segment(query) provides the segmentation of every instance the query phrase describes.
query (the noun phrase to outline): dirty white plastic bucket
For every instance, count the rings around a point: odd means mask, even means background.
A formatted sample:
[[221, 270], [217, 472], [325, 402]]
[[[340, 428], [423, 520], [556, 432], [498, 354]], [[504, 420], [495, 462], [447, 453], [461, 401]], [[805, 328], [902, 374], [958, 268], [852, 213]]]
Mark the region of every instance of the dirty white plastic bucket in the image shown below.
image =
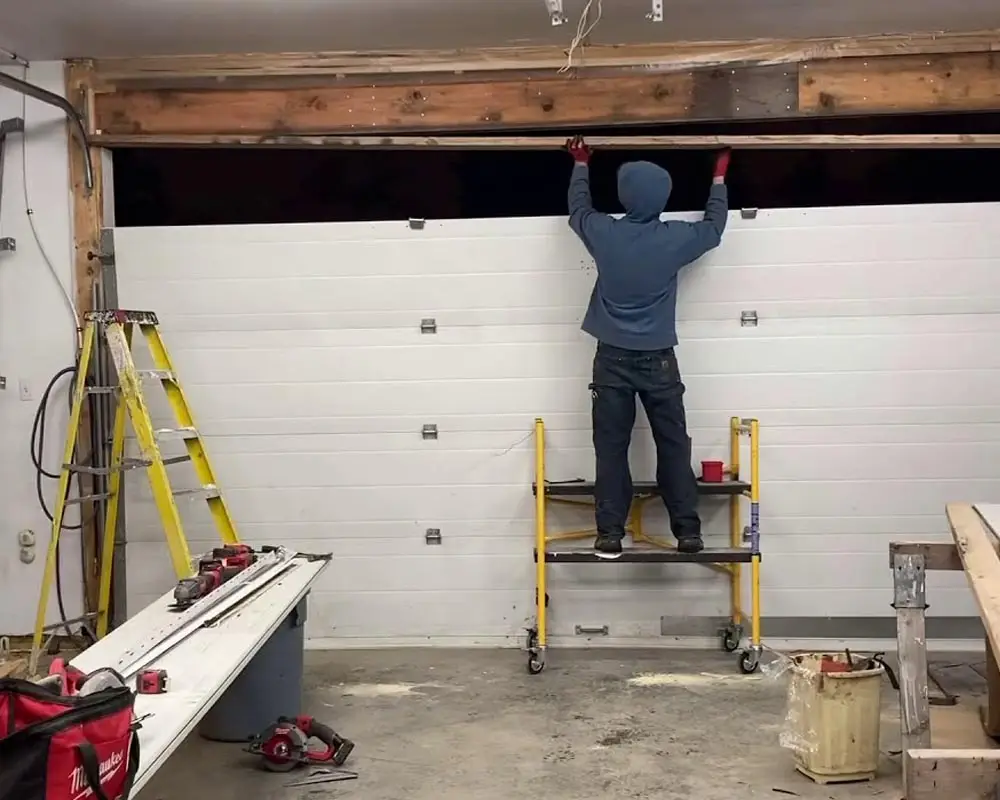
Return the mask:
[[841, 670], [847, 663], [846, 654], [818, 654], [795, 655], [791, 668], [788, 695], [788, 713], [781, 743], [793, 751], [796, 769], [819, 783], [829, 783], [868, 780], [875, 777], [879, 762], [880, 708], [883, 667], [879, 664], [870, 665], [869, 659], [852, 656], [852, 671], [821, 671], [824, 658]]

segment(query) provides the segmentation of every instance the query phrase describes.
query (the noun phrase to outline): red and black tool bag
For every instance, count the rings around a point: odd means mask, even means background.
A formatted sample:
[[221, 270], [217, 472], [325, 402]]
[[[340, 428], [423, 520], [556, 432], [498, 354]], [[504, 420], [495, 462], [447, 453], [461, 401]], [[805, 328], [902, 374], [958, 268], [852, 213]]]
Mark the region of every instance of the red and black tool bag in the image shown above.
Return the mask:
[[113, 686], [88, 694], [69, 696], [25, 680], [3, 679], [0, 683], [0, 800], [127, 800], [139, 765], [138, 740], [133, 712], [135, 694], [126, 686]]

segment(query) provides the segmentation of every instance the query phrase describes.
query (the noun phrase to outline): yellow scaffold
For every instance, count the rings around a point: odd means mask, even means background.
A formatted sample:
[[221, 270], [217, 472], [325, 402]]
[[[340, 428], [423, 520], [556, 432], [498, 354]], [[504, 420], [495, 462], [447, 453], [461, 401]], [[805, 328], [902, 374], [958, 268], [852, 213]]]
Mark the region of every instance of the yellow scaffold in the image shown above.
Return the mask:
[[[762, 651], [760, 615], [759, 448], [759, 420], [732, 417], [730, 421], [730, 460], [722, 482], [697, 481], [700, 496], [728, 496], [730, 543], [729, 548], [709, 548], [697, 553], [681, 553], [668, 541], [645, 533], [643, 526], [643, 512], [646, 504], [660, 495], [653, 482], [634, 483], [634, 500], [629, 513], [627, 532], [631, 533], [633, 546], [625, 549], [621, 557], [610, 561], [597, 556], [592, 549], [566, 549], [559, 544], [594, 537], [593, 528], [549, 534], [546, 519], [548, 502], [593, 508], [594, 483], [585, 481], [549, 482], [546, 478], [544, 421], [540, 418], [535, 419], [535, 481], [532, 486], [535, 499], [536, 618], [534, 626], [528, 629], [528, 673], [537, 674], [544, 670], [548, 638], [547, 623], [547, 563], [696, 563], [729, 574], [731, 609], [729, 622], [720, 630], [721, 646], [730, 653], [739, 650], [744, 639], [744, 611], [742, 605], [742, 564], [749, 564], [751, 597], [749, 642], [739, 655], [739, 668], [748, 675], [758, 670]], [[742, 435], [749, 436], [750, 454], [749, 480], [742, 480], [740, 469], [740, 444]], [[749, 498], [749, 525], [744, 528], [740, 498]]]

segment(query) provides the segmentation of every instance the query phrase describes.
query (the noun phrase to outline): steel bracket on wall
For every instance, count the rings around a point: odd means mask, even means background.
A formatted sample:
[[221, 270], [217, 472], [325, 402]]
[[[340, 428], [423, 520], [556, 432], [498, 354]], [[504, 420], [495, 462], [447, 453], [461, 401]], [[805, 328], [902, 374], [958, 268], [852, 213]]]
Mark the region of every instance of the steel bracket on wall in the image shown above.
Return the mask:
[[[17, 117], [3, 120], [0, 124], [0, 199], [2, 199], [2, 191], [7, 138], [11, 133], [24, 133], [24, 122], [23, 118]], [[0, 252], [12, 252], [16, 250], [16, 243], [14, 237], [0, 237]], [[2, 214], [0, 214], [0, 221], [2, 221]]]
[[563, 0], [545, 0], [545, 5], [549, 15], [552, 26], [558, 26], [567, 22], [567, 18], [563, 10]]

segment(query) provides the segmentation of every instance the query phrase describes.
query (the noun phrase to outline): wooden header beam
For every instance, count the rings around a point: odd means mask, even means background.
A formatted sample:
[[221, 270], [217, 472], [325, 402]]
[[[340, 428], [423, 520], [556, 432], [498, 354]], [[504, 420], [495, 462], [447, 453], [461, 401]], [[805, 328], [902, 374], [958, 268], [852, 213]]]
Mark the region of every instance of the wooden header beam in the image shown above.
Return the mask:
[[452, 81], [346, 87], [328, 79], [310, 87], [253, 89], [122, 90], [94, 95], [94, 133], [102, 136], [201, 137], [267, 137], [394, 134], [399, 133], [576, 129], [597, 126], [683, 122], [1000, 110], [1000, 55], [989, 51], [943, 55], [914, 55], [814, 60], [785, 65], [702, 69], [662, 74], [643, 72], [604, 77], [550, 77], [542, 79]]
[[[514, 46], [460, 50], [383, 52], [338, 52], [177, 56], [96, 59], [92, 63], [95, 81], [111, 88], [178, 88], [200, 79], [239, 83], [285, 77], [408, 75], [443, 73], [463, 74], [541, 71], [549, 72], [564, 67], [568, 58], [563, 46]], [[772, 65], [831, 58], [988, 52], [1000, 50], [1000, 29], [957, 33], [928, 33], [816, 38], [792, 40], [760, 39], [742, 41], [678, 42], [618, 45], [597, 44], [581, 47], [573, 58], [577, 74], [594, 70], [632, 68], [658, 72], [679, 71], [725, 65]]]
[[[233, 136], [172, 136], [116, 135], [92, 136], [92, 144], [112, 148], [145, 147], [259, 147], [279, 149], [311, 149], [442, 150], [556, 150], [565, 148], [566, 137], [445, 136], [441, 137], [404, 136], [390, 137], [286, 136], [257, 137]], [[1000, 148], [1000, 134], [924, 134], [920, 135], [772, 135], [750, 136], [638, 136], [586, 137], [589, 146], [602, 150], [706, 149], [720, 148], [781, 150], [786, 149], [891, 149]]]

